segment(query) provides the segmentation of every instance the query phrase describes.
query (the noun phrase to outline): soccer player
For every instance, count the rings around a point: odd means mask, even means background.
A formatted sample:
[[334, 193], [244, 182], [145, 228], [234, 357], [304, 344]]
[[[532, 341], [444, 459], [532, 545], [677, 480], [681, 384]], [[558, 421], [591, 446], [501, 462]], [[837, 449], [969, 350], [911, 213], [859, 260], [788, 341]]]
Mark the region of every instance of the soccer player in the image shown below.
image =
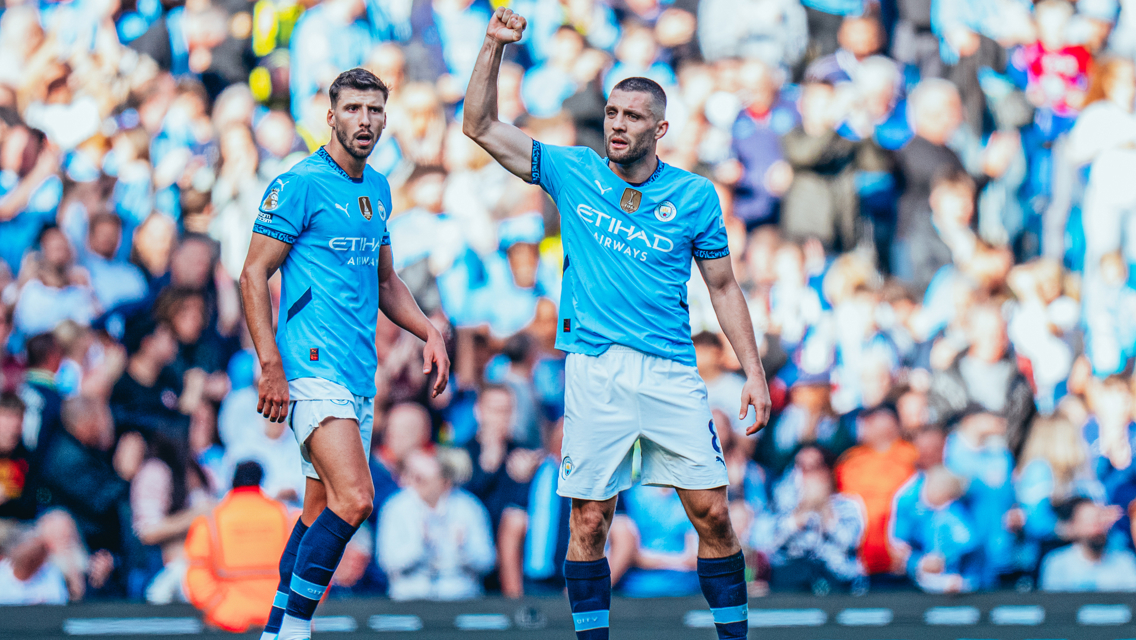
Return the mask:
[[607, 639], [611, 582], [604, 547], [618, 492], [630, 488], [633, 446], [641, 442], [643, 483], [675, 487], [699, 536], [698, 575], [721, 638], [746, 638], [747, 604], [743, 557], [728, 515], [726, 470], [711, 417], [705, 385], [696, 372], [687, 305], [687, 287], [693, 257], [711, 293], [715, 312], [748, 377], [741, 394], [741, 417], [754, 407], [757, 422], [746, 432], [752, 435], [767, 422], [771, 405], [747, 305], [732, 273], [722, 212], [711, 182], [657, 160], [656, 143], [667, 131], [665, 93], [653, 80], [631, 77], [615, 85], [606, 104], [604, 126], [606, 159], [586, 148], [544, 145], [497, 118], [497, 79], [505, 45], [521, 40], [526, 21], [504, 7], [493, 14], [465, 98], [463, 130], [508, 170], [547, 191], [560, 209], [565, 258], [557, 347], [569, 353], [566, 368], [566, 410], [558, 493], [572, 499], [571, 536], [564, 572], [578, 639]]
[[[378, 312], [425, 341], [423, 372], [437, 374], [432, 389], [435, 396], [444, 391], [450, 366], [441, 334], [426, 317], [393, 269], [387, 220], [391, 207], [391, 192], [386, 179], [365, 164], [385, 124], [388, 89], [374, 74], [360, 68], [340, 74], [329, 88], [331, 106], [326, 119], [333, 132], [329, 143], [272, 182], [263, 199], [240, 282], [249, 329], [261, 363], [258, 410], [271, 421], [288, 421], [300, 446], [306, 482], [303, 510], [280, 561], [280, 585], [262, 640], [309, 640], [312, 616], [351, 537], [371, 512], [374, 489], [368, 466], [377, 362], [375, 339]], [[274, 338], [268, 278], [281, 269], [281, 305]]]

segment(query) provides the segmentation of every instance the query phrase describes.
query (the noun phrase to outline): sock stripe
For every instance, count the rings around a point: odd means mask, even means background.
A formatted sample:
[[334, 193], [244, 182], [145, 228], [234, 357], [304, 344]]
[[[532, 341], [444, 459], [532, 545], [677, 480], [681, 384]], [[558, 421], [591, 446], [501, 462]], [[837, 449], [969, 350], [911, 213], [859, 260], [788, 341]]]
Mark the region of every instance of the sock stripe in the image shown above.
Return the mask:
[[290, 586], [292, 592], [309, 600], [318, 601], [321, 599], [326, 589], [326, 585], [319, 585], [308, 581], [295, 574], [293, 574]]
[[738, 622], [748, 621], [748, 604], [741, 604], [743, 605], [729, 607], [713, 608], [711, 610], [715, 624], [728, 624]]
[[289, 595], [289, 593], [277, 591], [274, 597], [272, 606], [276, 608], [282, 609], [286, 608], [287, 603]]
[[578, 632], [609, 627], [609, 610], [596, 610], [584, 612], [573, 613], [574, 630]]

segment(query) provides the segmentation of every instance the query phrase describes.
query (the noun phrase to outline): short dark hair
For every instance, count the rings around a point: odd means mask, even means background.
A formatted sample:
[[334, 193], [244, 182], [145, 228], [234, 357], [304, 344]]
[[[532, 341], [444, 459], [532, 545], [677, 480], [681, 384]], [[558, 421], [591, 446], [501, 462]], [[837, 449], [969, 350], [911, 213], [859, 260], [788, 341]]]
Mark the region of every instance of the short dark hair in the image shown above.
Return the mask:
[[389, 98], [389, 88], [385, 83], [371, 72], [362, 68], [355, 68], [342, 73], [334, 80], [329, 89], [329, 95], [332, 108], [337, 105], [340, 91], [346, 88], [363, 91], [378, 91], [382, 93], [385, 99]]
[[26, 405], [16, 392], [7, 391], [0, 394], [0, 410], [8, 410], [22, 415], [25, 411]]
[[234, 489], [246, 487], [259, 487], [264, 477], [264, 471], [261, 465], [255, 461], [251, 460], [246, 460], [239, 463], [236, 467], [232, 483]]
[[653, 80], [643, 77], [630, 77], [622, 80], [613, 87], [612, 92], [619, 91], [648, 93], [651, 97], [655, 107], [657, 107], [657, 112], [653, 109], [654, 115], [658, 116], [660, 120], [664, 117], [667, 101], [665, 92], [661, 86]]
[[27, 366], [32, 369], [44, 367], [53, 356], [61, 354], [62, 350], [58, 342], [52, 333], [48, 332], [37, 335], [28, 339], [25, 344], [25, 348], [27, 356]]
[[121, 217], [114, 212], [110, 211], [101, 211], [91, 215], [88, 224], [89, 231], [103, 224], [113, 224], [121, 229], [122, 223]]

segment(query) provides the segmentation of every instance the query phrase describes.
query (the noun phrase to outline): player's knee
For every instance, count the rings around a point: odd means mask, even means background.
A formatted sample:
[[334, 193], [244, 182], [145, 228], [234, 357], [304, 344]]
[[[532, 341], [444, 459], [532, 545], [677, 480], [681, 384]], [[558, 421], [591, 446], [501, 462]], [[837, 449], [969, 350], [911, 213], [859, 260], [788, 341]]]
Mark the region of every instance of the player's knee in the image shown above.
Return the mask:
[[373, 490], [360, 489], [348, 492], [340, 497], [334, 510], [342, 519], [355, 526], [359, 525], [369, 517], [373, 510]]
[[571, 534], [584, 546], [591, 549], [598, 548], [602, 549], [606, 541], [607, 522], [602, 511], [598, 509], [580, 509], [573, 512]]
[[698, 518], [702, 535], [715, 539], [724, 539], [730, 537], [732, 533], [732, 524], [728, 504], [724, 501], [713, 503], [705, 508]]

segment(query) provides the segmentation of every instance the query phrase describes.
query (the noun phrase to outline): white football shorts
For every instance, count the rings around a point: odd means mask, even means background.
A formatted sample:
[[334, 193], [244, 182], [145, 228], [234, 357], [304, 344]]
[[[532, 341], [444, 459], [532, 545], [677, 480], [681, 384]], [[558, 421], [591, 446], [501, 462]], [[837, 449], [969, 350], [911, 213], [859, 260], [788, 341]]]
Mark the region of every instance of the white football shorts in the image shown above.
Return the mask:
[[587, 500], [607, 500], [632, 486], [632, 461], [635, 442], [640, 441], [643, 484], [692, 489], [707, 489], [728, 485], [727, 473], [708, 403], [706, 386], [694, 367], [615, 344], [599, 357], [568, 353], [566, 364], [566, 407], [558, 495]]
[[309, 450], [306, 444], [314, 431], [326, 420], [330, 418], [354, 420], [358, 424], [364, 452], [369, 456], [373, 427], [373, 398], [353, 395], [344, 387], [326, 380], [314, 378], [300, 378], [289, 382], [290, 405], [289, 422], [300, 448], [302, 470], [306, 477], [319, 480], [319, 476], [311, 462]]

